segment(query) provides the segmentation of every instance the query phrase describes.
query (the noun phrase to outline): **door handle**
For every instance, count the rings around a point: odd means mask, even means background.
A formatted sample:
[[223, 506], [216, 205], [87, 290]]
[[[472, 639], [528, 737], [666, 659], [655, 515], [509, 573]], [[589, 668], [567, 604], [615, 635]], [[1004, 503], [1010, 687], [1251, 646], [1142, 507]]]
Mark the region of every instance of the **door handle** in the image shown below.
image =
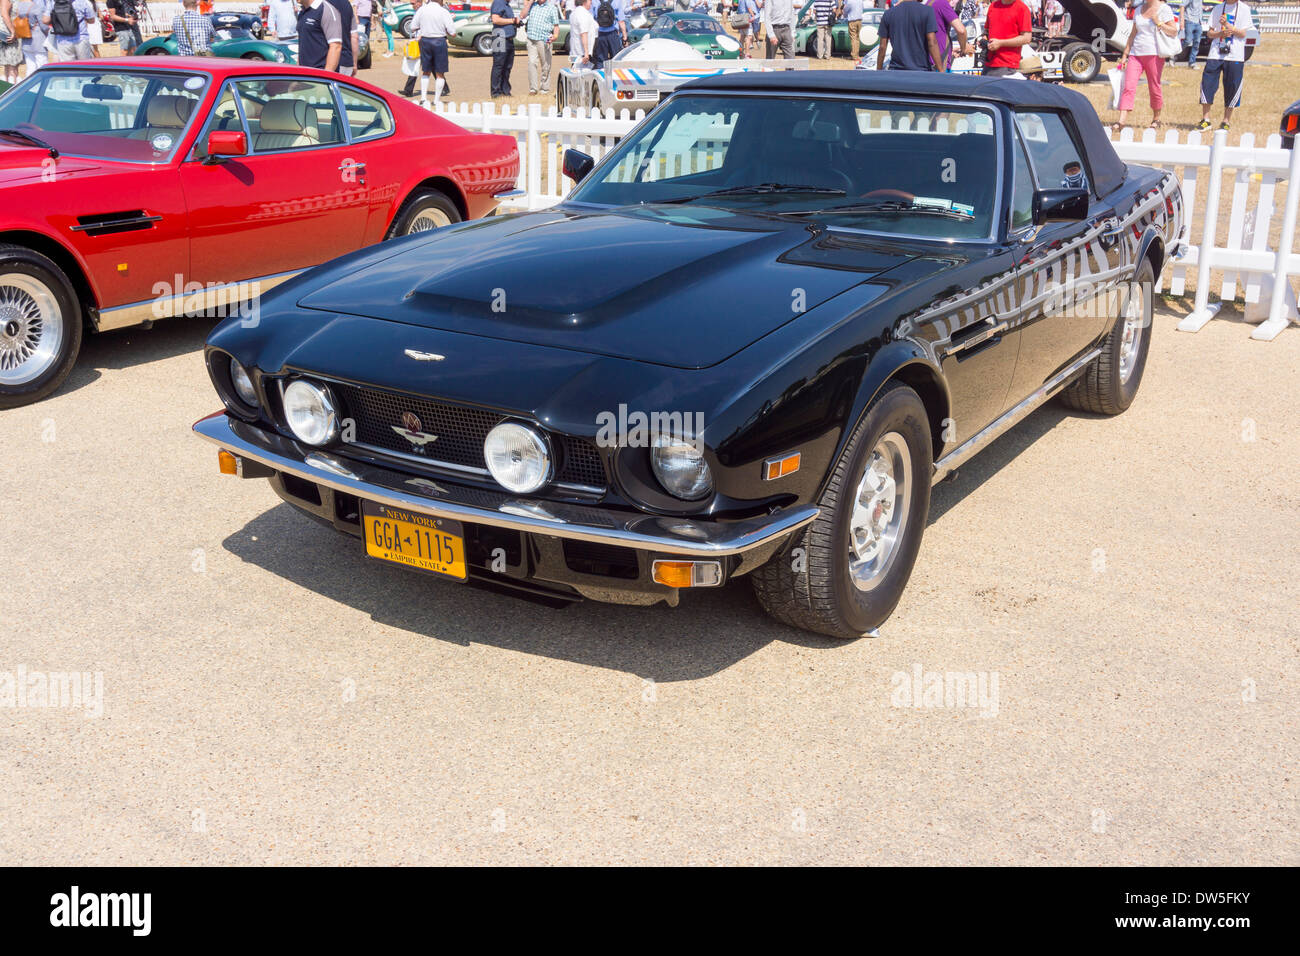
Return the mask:
[[337, 169], [342, 173], [350, 171], [355, 171], [358, 183], [363, 185], [365, 184], [366, 162], [344, 160]]
[[1095, 227], [1101, 225], [1100, 240], [1103, 248], [1110, 249], [1116, 244], [1126, 231], [1117, 218], [1113, 217], [1094, 219], [1090, 224]]

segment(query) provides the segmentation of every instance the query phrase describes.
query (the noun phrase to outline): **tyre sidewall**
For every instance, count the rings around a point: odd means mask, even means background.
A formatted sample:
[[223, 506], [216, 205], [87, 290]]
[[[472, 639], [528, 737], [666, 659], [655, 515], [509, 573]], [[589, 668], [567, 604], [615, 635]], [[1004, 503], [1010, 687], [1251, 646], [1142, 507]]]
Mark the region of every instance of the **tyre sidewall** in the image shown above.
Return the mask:
[[57, 360], [41, 375], [32, 381], [13, 387], [0, 387], [0, 408], [14, 408], [39, 401], [57, 389], [71, 371], [79, 352], [83, 333], [81, 308], [71, 284], [58, 265], [46, 257], [31, 250], [10, 248], [0, 252], [0, 275], [16, 273], [30, 276], [45, 284], [53, 293], [58, 302], [64, 322], [64, 337]]
[[432, 207], [440, 208], [448, 217], [451, 225], [462, 221], [459, 211], [453, 202], [441, 192], [426, 189], [419, 191], [408, 198], [398, 215], [390, 232], [389, 238], [400, 238], [408, 235], [409, 226], [422, 211]]
[[[910, 388], [898, 387], [887, 391], [868, 412], [859, 427], [860, 432], [853, 447], [851, 463], [833, 509], [833, 579], [836, 600], [844, 620], [854, 632], [863, 633], [878, 627], [894, 610], [906, 586], [918, 553], [928, 514], [932, 472], [931, 440], [928, 420], [922, 400]], [[912, 478], [908, 517], [898, 549], [879, 583], [870, 591], [859, 590], [853, 583], [849, 570], [850, 539], [849, 521], [858, 487], [878, 440], [889, 432], [898, 432], [906, 440], [911, 458]]]
[[1140, 386], [1149, 352], [1153, 327], [1153, 317], [1154, 273], [1149, 261], [1145, 261], [1138, 270], [1134, 281], [1141, 290], [1144, 312], [1141, 341], [1133, 370], [1126, 382], [1122, 382], [1119, 370], [1124, 326], [1128, 303], [1126, 298], [1125, 306], [1112, 329], [1107, 345], [1113, 352], [1112, 356], [1114, 403], [1125, 410], [1133, 401]]

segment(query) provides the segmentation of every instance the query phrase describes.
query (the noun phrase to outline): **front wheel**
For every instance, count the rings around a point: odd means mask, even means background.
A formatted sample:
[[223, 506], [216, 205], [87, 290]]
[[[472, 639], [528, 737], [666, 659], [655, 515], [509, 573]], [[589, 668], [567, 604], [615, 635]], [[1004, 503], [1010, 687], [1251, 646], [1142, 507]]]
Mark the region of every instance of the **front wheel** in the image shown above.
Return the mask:
[[266, 61], [267, 58], [261, 54], [256, 52], [251, 52], [243, 55], [241, 58], [246, 60], [255, 61]]
[[895, 609], [910, 576], [927, 520], [933, 464], [929, 420], [923, 403], [913, 389], [896, 382], [886, 387], [869, 408], [844, 449], [819, 502], [820, 517], [799, 532], [763, 566], [750, 574], [758, 601], [771, 616], [790, 625], [844, 639], [857, 638], [879, 627]]
[[395, 218], [387, 238], [395, 238], [433, 230], [461, 221], [460, 213], [453, 202], [443, 193], [434, 189], [422, 189], [413, 193], [406, 201]]
[[158, 46], [160, 47], [155, 47], [148, 50], [146, 55], [157, 56], [168, 55], [169, 51], [164, 47]]
[[413, 19], [413, 15], [407, 15], [402, 18], [398, 24], [397, 31], [404, 37], [408, 39], [414, 39], [414, 33], [412, 27]]
[[477, 53], [483, 56], [491, 57], [493, 54], [493, 45], [494, 37], [492, 33], [488, 32], [484, 32], [475, 37], [473, 44]]
[[71, 285], [60, 267], [44, 255], [23, 247], [0, 244], [0, 409], [23, 406], [44, 399], [61, 385], [74, 365], [82, 339], [81, 312]]
[[1126, 410], [1134, 399], [1141, 382], [1150, 345], [1153, 310], [1154, 268], [1149, 260], [1144, 260], [1127, 290], [1118, 316], [1097, 357], [1087, 365], [1079, 377], [1061, 393], [1061, 402], [1075, 409], [1105, 415], [1116, 415]]

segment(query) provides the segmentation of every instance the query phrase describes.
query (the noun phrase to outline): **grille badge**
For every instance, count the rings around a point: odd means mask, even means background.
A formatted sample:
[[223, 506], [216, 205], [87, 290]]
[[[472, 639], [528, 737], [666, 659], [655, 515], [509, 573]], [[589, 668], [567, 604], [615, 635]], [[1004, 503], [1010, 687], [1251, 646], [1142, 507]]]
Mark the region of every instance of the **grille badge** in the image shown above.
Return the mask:
[[437, 353], [427, 352], [411, 349], [405, 349], [404, 354], [408, 357], [418, 361], [443, 361], [445, 356]]
[[401, 413], [401, 426], [392, 426], [392, 430], [407, 440], [414, 448], [422, 450], [424, 446], [436, 440], [438, 436], [422, 432], [422, 423], [418, 416], [409, 410]]

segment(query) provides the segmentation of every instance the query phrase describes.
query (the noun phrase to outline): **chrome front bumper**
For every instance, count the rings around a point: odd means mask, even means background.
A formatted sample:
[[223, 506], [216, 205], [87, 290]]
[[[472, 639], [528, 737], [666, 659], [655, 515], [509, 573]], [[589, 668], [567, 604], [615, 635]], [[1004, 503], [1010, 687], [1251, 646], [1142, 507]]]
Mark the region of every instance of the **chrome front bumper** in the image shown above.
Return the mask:
[[740, 554], [776, 541], [813, 521], [820, 510], [810, 505], [784, 509], [768, 515], [732, 522], [647, 515], [512, 496], [508, 493], [442, 485], [434, 481], [304, 448], [301, 444], [217, 412], [196, 422], [193, 429], [200, 437], [237, 456], [368, 501], [431, 516], [543, 535], [612, 545], [659, 553], [704, 558]]

